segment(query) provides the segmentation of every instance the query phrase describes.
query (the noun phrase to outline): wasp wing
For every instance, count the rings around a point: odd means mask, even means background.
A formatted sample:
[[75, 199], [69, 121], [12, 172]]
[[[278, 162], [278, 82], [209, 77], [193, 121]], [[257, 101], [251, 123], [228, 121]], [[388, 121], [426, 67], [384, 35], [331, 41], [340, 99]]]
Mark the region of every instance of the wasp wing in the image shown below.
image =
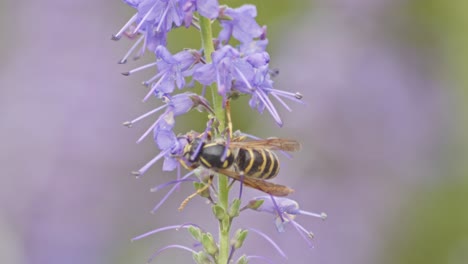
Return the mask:
[[294, 190], [286, 186], [272, 183], [264, 180], [245, 176], [243, 177], [234, 171], [225, 169], [216, 169], [217, 172], [227, 176], [233, 179], [240, 181], [247, 186], [261, 191], [274, 196], [286, 196], [294, 192]]
[[274, 150], [278, 150], [289, 151], [291, 152], [300, 150], [301, 146], [299, 142], [295, 140], [286, 139], [278, 138], [269, 138], [262, 140], [240, 141], [231, 141], [229, 145], [230, 147], [245, 148], [265, 148]]

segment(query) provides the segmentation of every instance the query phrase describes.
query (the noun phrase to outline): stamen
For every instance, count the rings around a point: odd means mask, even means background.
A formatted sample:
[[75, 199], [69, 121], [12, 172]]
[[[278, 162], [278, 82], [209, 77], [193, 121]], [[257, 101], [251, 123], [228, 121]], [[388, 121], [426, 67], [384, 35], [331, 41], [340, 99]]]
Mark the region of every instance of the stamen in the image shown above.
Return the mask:
[[165, 115], [166, 114], [162, 114], [146, 131], [145, 132], [137, 141], [136, 143], [138, 144], [153, 130], [158, 124]]
[[273, 78], [279, 75], [280, 71], [279, 69], [275, 68], [273, 69], [269, 69], [268, 72], [272, 78]]
[[132, 172], [132, 174], [138, 177], [142, 175], [156, 162], [162, 157], [166, 155], [166, 154], [170, 152], [170, 149], [169, 149], [161, 151], [157, 156], [156, 156], [141, 168], [137, 171]]
[[157, 65], [157, 62], [152, 63], [148, 64], [147, 64], [131, 70], [127, 72], [122, 73], [123, 75], [128, 76], [142, 70], [144, 70], [154, 66]]
[[283, 213], [280, 208], [277, 204], [275, 199], [274, 196], [270, 195], [270, 197], [277, 213], [280, 218], [282, 223], [286, 222], [285, 221], [283, 217]]
[[250, 90], [254, 90], [253, 89], [250, 83], [245, 76], [238, 68], [234, 66], [234, 67], [236, 71], [241, 77], [241, 78], [243, 81], [247, 86]]
[[163, 13], [156, 29], [157, 32], [159, 32], [162, 24], [165, 24], [163, 23], [167, 15], [169, 8], [169, 4], [173, 2], [170, 0], [168, 1], [170, 2], [168, 2], [166, 7]]
[[192, 179], [178, 179], [180, 180], [175, 180], [167, 182], [163, 184], [157, 186], [150, 189], [150, 192], [157, 192], [162, 189], [172, 184], [180, 183], [190, 181], [194, 182], [198, 180]]
[[151, 261], [158, 255], [164, 251], [168, 249], [175, 248], [183, 249], [192, 253], [192, 254], [196, 254], [198, 253], [190, 248], [180, 245], [175, 244], [173, 245], [169, 245], [162, 248], [157, 251], [148, 259], [147, 263], [153, 262]]
[[148, 26], [147, 29], [145, 33], [144, 32], [144, 36], [145, 42], [144, 40], [143, 44], [140, 49], [135, 55], [133, 58], [133, 60], [137, 60], [141, 57], [142, 57], [146, 50], [147, 44], [147, 43], [149, 40], [150, 36], [148, 36], [150, 32]]
[[136, 34], [139, 30], [148, 17], [151, 13], [155, 7], [157, 3], [158, 2], [156, 2], [143, 17], [135, 29], [134, 28], [133, 34]]
[[[290, 216], [286, 214], [287, 219], [288, 217], [289, 223], [290, 221], [301, 236], [306, 242], [310, 248], [314, 248], [313, 247], [311, 240], [313, 237], [313, 233], [307, 230], [299, 224], [293, 220]], [[307, 236], [304, 235], [306, 234]]]
[[306, 211], [300, 210], [299, 209], [299, 214], [304, 215], [312, 216], [315, 217], [319, 218], [323, 220], [326, 220], [327, 216], [327, 214], [323, 212], [319, 214]]
[[143, 85], [148, 87], [149, 85], [150, 84], [160, 77], [166, 72], [164, 71], [165, 72], [160, 72], [155, 75], [148, 80], [141, 83], [143, 84]]
[[156, 229], [153, 230], [138, 236], [131, 239], [132, 242], [143, 238], [157, 233], [163, 231], [175, 229], [177, 232], [180, 228], [184, 228], [187, 229], [191, 226], [197, 226], [190, 223], [186, 223], [188, 224], [178, 225], [168, 226]]
[[168, 106], [165, 104], [146, 113], [136, 118], [131, 121], [127, 121], [123, 123], [124, 126], [131, 127], [137, 122], [159, 111]]
[[283, 106], [284, 107], [290, 112], [293, 110], [277, 95], [278, 94], [272, 93], [273, 97], [275, 97]]
[[258, 230], [253, 228], [249, 228], [248, 230], [252, 231], [258, 234], [264, 238], [277, 250], [280, 255], [286, 259], [287, 259], [287, 257], [286, 255], [281, 249], [269, 236], [262, 232]]
[[161, 200], [150, 212], [154, 214], [162, 205], [174, 191], [179, 187], [183, 180], [184, 180], [192, 175], [196, 171], [192, 171], [188, 173], [180, 180], [181, 182], [175, 184], [166, 194]]
[[133, 15], [127, 22], [118, 32], [118, 33], [114, 35], [113, 34], [111, 39], [116, 41], [120, 39], [122, 34], [128, 29], [133, 22], [135, 22], [135, 21], [137, 17], [137, 13]]
[[128, 57], [132, 54], [135, 49], [140, 43], [143, 40], [144, 36], [145, 35], [143, 35], [139, 37], [128, 51], [125, 55], [118, 63], [121, 64], [125, 64], [127, 61]]
[[285, 97], [293, 101], [300, 103], [304, 103], [301, 99], [303, 98], [302, 94], [301, 94], [298, 92], [295, 93], [289, 92], [282, 90], [267, 88], [263, 88], [265, 91]]
[[144, 98], [143, 101], [144, 102], [151, 96], [158, 87], [163, 80], [164, 82], [164, 80], [167, 75], [167, 71], [164, 72], [164, 73], [158, 81], [158, 82], [154, 84], [150, 90]]
[[277, 124], [281, 127], [283, 124], [281, 119], [275, 108], [271, 103], [271, 102], [268, 97], [263, 91], [256, 89], [255, 92], [258, 96], [259, 98], [264, 104], [268, 110], [275, 120]]

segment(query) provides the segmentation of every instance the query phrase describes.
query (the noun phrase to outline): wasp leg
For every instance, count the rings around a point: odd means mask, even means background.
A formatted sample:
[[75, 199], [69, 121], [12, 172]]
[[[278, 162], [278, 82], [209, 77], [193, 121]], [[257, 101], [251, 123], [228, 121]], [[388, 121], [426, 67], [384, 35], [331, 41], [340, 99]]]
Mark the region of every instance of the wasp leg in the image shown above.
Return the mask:
[[188, 161], [186, 159], [179, 157], [177, 159], [180, 164], [186, 169], [190, 171], [191, 171], [199, 167], [198, 165], [192, 164], [188, 164]]
[[213, 176], [211, 175], [206, 185], [199, 189], [194, 193], [187, 197], [180, 205], [178, 209], [180, 211], [182, 211], [188, 203], [191, 200], [198, 195], [202, 193], [210, 187], [212, 182]]

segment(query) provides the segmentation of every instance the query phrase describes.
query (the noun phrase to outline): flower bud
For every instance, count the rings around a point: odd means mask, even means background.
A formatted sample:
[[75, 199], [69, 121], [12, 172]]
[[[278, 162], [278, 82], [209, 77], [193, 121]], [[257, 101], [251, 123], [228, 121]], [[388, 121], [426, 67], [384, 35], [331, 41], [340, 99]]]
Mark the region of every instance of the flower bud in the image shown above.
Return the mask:
[[235, 249], [239, 249], [243, 244], [245, 239], [246, 239], [248, 232], [247, 230], [239, 229], [236, 232], [235, 238], [232, 244]]
[[214, 240], [213, 236], [209, 233], [204, 233], [203, 235], [202, 233], [202, 238], [201, 242], [203, 246], [207, 253], [213, 256], [218, 253], [218, 247]]

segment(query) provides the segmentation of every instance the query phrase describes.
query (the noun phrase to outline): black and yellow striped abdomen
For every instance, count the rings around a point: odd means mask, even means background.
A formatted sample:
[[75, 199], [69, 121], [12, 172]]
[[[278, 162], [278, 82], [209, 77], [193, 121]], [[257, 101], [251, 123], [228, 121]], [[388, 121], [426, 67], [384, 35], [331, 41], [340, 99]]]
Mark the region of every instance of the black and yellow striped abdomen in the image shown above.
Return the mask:
[[239, 148], [235, 162], [235, 163], [239, 172], [242, 172], [245, 176], [264, 179], [270, 179], [276, 176], [279, 172], [279, 161], [277, 155], [272, 151], [268, 149], [260, 148]]
[[[211, 143], [206, 143], [198, 139], [197, 139], [185, 147], [184, 154], [188, 161], [194, 163], [198, 163], [209, 169], [229, 169], [233, 167], [235, 171], [247, 177], [262, 179], [270, 179], [275, 177], [279, 172], [279, 160], [277, 156], [272, 150], [265, 148], [252, 148], [248, 147], [234, 148], [228, 148], [225, 144], [213, 142]], [[226, 156], [224, 160], [222, 158], [226, 151]]]

